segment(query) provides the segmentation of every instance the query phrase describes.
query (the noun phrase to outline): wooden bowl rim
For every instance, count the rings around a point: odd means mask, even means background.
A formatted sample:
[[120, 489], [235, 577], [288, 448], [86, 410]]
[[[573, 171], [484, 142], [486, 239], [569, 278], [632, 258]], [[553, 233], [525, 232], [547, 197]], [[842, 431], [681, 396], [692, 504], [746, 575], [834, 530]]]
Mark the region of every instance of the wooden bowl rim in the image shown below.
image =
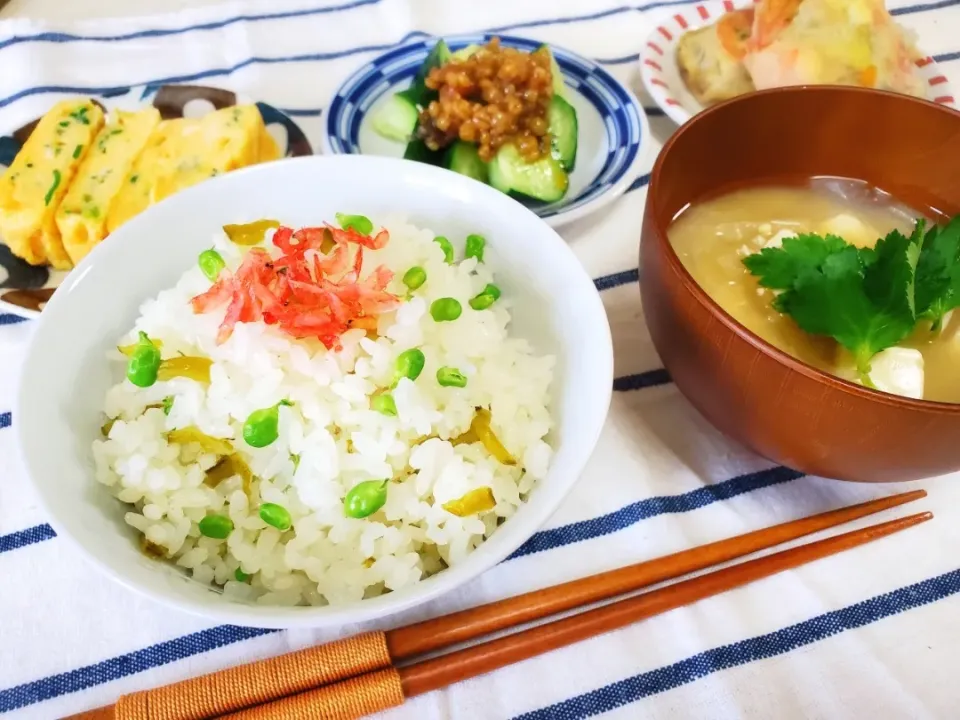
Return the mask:
[[[653, 227], [656, 241], [666, 253], [666, 258], [670, 268], [679, 274], [685, 288], [708, 312], [738, 336], [752, 345], [765, 356], [814, 381], [841, 392], [861, 399], [925, 413], [960, 415], [960, 403], [953, 403], [909, 398], [867, 388], [822, 371], [778, 349], [738, 322], [704, 291], [688, 271], [674, 250], [667, 236], [667, 228], [661, 227], [654, 207]], [[960, 111], [907, 95], [886, 91], [849, 86], [829, 85], [802, 85], [757, 91], [719, 103], [696, 115], [677, 129], [664, 145], [657, 157], [651, 175], [647, 203], [656, 203], [660, 176], [673, 148], [691, 128], [734, 104], [753, 102], [762, 97], [816, 92], [835, 95], [858, 94], [895, 97], [898, 101], [922, 105], [931, 111], [949, 114], [956, 120], [960, 132]]]

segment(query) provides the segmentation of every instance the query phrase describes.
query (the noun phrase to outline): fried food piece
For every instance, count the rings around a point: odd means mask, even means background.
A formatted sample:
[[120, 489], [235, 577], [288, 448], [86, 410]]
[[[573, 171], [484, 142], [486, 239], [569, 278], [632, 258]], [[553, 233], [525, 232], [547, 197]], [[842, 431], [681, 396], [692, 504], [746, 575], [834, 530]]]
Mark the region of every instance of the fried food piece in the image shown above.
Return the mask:
[[755, 89], [742, 60], [745, 56], [753, 22], [753, 8], [726, 13], [716, 24], [685, 33], [677, 43], [676, 58], [682, 80], [696, 100], [706, 106], [741, 95]]

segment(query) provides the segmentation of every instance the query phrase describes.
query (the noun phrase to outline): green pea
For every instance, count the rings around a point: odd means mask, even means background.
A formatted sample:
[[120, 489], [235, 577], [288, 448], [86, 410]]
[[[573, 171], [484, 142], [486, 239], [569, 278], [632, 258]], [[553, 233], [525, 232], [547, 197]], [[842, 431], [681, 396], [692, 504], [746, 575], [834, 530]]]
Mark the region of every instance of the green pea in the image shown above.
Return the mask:
[[348, 230], [353, 230], [363, 235], [367, 235], [371, 234], [374, 228], [372, 221], [367, 217], [360, 215], [353, 215], [341, 213], [336, 213], [336, 219], [343, 229]]
[[491, 284], [487, 284], [483, 291], [469, 301], [470, 306], [474, 309], [479, 311], [490, 307], [501, 295], [500, 289], [495, 285]]
[[387, 498], [387, 488], [388, 480], [372, 480], [362, 482], [353, 487], [346, 495], [344, 501], [344, 512], [347, 517], [356, 518], [365, 518], [383, 507]]
[[292, 525], [292, 519], [288, 510], [278, 504], [270, 503], [263, 503], [260, 507], [259, 514], [260, 518], [266, 523], [282, 531], [288, 530]]
[[213, 249], [209, 249], [200, 253], [198, 260], [199, 267], [208, 280], [214, 282], [225, 267], [225, 263], [220, 253]]
[[243, 425], [242, 434], [245, 441], [251, 447], [260, 448], [267, 447], [278, 439], [279, 409], [281, 405], [291, 405], [286, 399], [271, 407], [253, 411], [248, 417]]
[[413, 266], [404, 275], [402, 279], [403, 283], [411, 290], [415, 290], [421, 287], [426, 280], [427, 276], [425, 270], [419, 266]]
[[162, 401], [162, 410], [165, 415], [169, 415], [173, 405], [174, 400], [174, 396], [166, 396]]
[[425, 357], [423, 352], [418, 348], [413, 348], [402, 353], [397, 357], [395, 365], [395, 382], [404, 377], [412, 380], [416, 380], [422, 372], [425, 362]]
[[139, 387], [150, 387], [156, 382], [161, 359], [161, 355], [159, 349], [149, 338], [145, 332], [139, 332], [139, 339], [130, 356], [127, 367], [126, 375], [131, 383]]
[[239, 566], [234, 574], [235, 579], [239, 582], [246, 582], [251, 576], [243, 571]]
[[199, 529], [202, 535], [216, 539], [226, 539], [234, 529], [234, 523], [229, 517], [219, 514], [209, 514], [202, 519], [199, 523]]
[[436, 375], [438, 384], [444, 387], [453, 387], [462, 388], [466, 386], [467, 382], [467, 378], [460, 371], [455, 368], [449, 367], [440, 367], [437, 371]]
[[434, 242], [440, 246], [444, 254], [445, 262], [451, 265], [454, 261], [454, 250], [450, 241], [445, 236], [439, 236], [434, 238]]
[[479, 262], [483, 262], [483, 257], [486, 239], [482, 236], [474, 234], [467, 235], [465, 246], [465, 258], [475, 257]]
[[453, 298], [441, 298], [434, 301], [431, 305], [430, 311], [431, 315], [436, 322], [453, 321], [460, 317], [462, 310], [460, 302]]
[[395, 416], [398, 414], [396, 405], [393, 396], [387, 392], [373, 397], [371, 401], [371, 408], [375, 411], [388, 416]]

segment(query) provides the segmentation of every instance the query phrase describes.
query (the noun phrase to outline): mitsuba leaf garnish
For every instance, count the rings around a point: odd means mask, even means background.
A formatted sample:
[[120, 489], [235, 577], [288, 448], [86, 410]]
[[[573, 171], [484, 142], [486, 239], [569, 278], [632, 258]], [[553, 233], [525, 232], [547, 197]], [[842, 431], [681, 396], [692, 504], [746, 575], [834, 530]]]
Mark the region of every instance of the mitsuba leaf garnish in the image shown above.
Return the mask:
[[[960, 305], [960, 217], [956, 217], [944, 227], [933, 226], [924, 236], [920, 257], [916, 271], [916, 313], [918, 318], [929, 320], [933, 331], [939, 331], [945, 314]], [[923, 232], [923, 220], [917, 223], [917, 230]]]
[[804, 235], [784, 239], [781, 248], [768, 248], [743, 260], [747, 269], [758, 278], [762, 286], [781, 291], [774, 300], [775, 309], [790, 316], [805, 332], [832, 337], [853, 355], [861, 381], [870, 388], [870, 361], [875, 354], [898, 343], [910, 334], [916, 323], [915, 289], [916, 271], [924, 238], [922, 224], [909, 238], [896, 230], [879, 240], [874, 248], [860, 249], [835, 236]]
[[749, 271], [759, 279], [759, 284], [763, 287], [778, 290], [787, 290], [793, 288], [794, 283], [806, 272], [819, 270], [828, 257], [842, 251], [848, 244], [842, 239], [833, 235], [822, 236], [814, 234], [802, 234], [797, 236], [783, 238], [782, 248], [765, 248], [758, 253], [747, 256], [743, 261]]

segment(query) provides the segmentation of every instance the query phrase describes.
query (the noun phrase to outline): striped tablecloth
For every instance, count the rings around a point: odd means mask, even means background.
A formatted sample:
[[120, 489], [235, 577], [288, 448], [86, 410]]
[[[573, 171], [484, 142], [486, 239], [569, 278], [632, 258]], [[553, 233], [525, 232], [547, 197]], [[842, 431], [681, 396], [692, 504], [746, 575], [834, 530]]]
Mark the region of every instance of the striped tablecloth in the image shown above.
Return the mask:
[[[904, 534], [676, 611], [631, 628], [420, 698], [382, 717], [392, 719], [551, 718], [956, 718], [959, 693], [954, 675], [960, 655], [960, 485], [951, 477], [925, 483], [937, 520]], [[359, 63], [415, 34], [495, 30], [530, 35], [596, 58], [639, 92], [636, 54], [651, 26], [684, 2], [623, 4], [624, 0], [567, 0], [469, 3], [444, 0], [263, 0], [125, 20], [42, 24], [17, 18], [0, 22], [0, 129], [10, 129], [41, 113], [63, 93], [94, 93], [117, 86], [194, 80], [238, 90], [287, 110], [301, 121], [316, 146], [323, 104], [337, 83]], [[660, 365], [644, 326], [637, 287], [637, 248], [647, 175], [615, 206], [562, 231], [600, 289], [614, 333], [617, 379], [611, 413], [597, 451], [579, 485], [555, 517], [515, 556], [463, 589], [393, 623], [476, 604], [902, 489], [848, 485], [807, 476], [765, 462], [720, 436], [681, 397]], [[328, 639], [332, 635], [308, 631], [280, 632], [217, 625], [159, 607], [102, 578], [50, 529], [18, 464], [10, 414], [22, 355], [33, 325], [0, 314], [0, 712], [19, 718], [50, 718], [104, 704], [117, 696]], [[918, 4], [893, 3], [900, 21], [917, 32], [924, 50], [935, 57], [955, 84], [960, 84], [960, 0], [940, 0]], [[657, 110], [648, 107], [653, 132], [660, 143], [675, 129]]]

